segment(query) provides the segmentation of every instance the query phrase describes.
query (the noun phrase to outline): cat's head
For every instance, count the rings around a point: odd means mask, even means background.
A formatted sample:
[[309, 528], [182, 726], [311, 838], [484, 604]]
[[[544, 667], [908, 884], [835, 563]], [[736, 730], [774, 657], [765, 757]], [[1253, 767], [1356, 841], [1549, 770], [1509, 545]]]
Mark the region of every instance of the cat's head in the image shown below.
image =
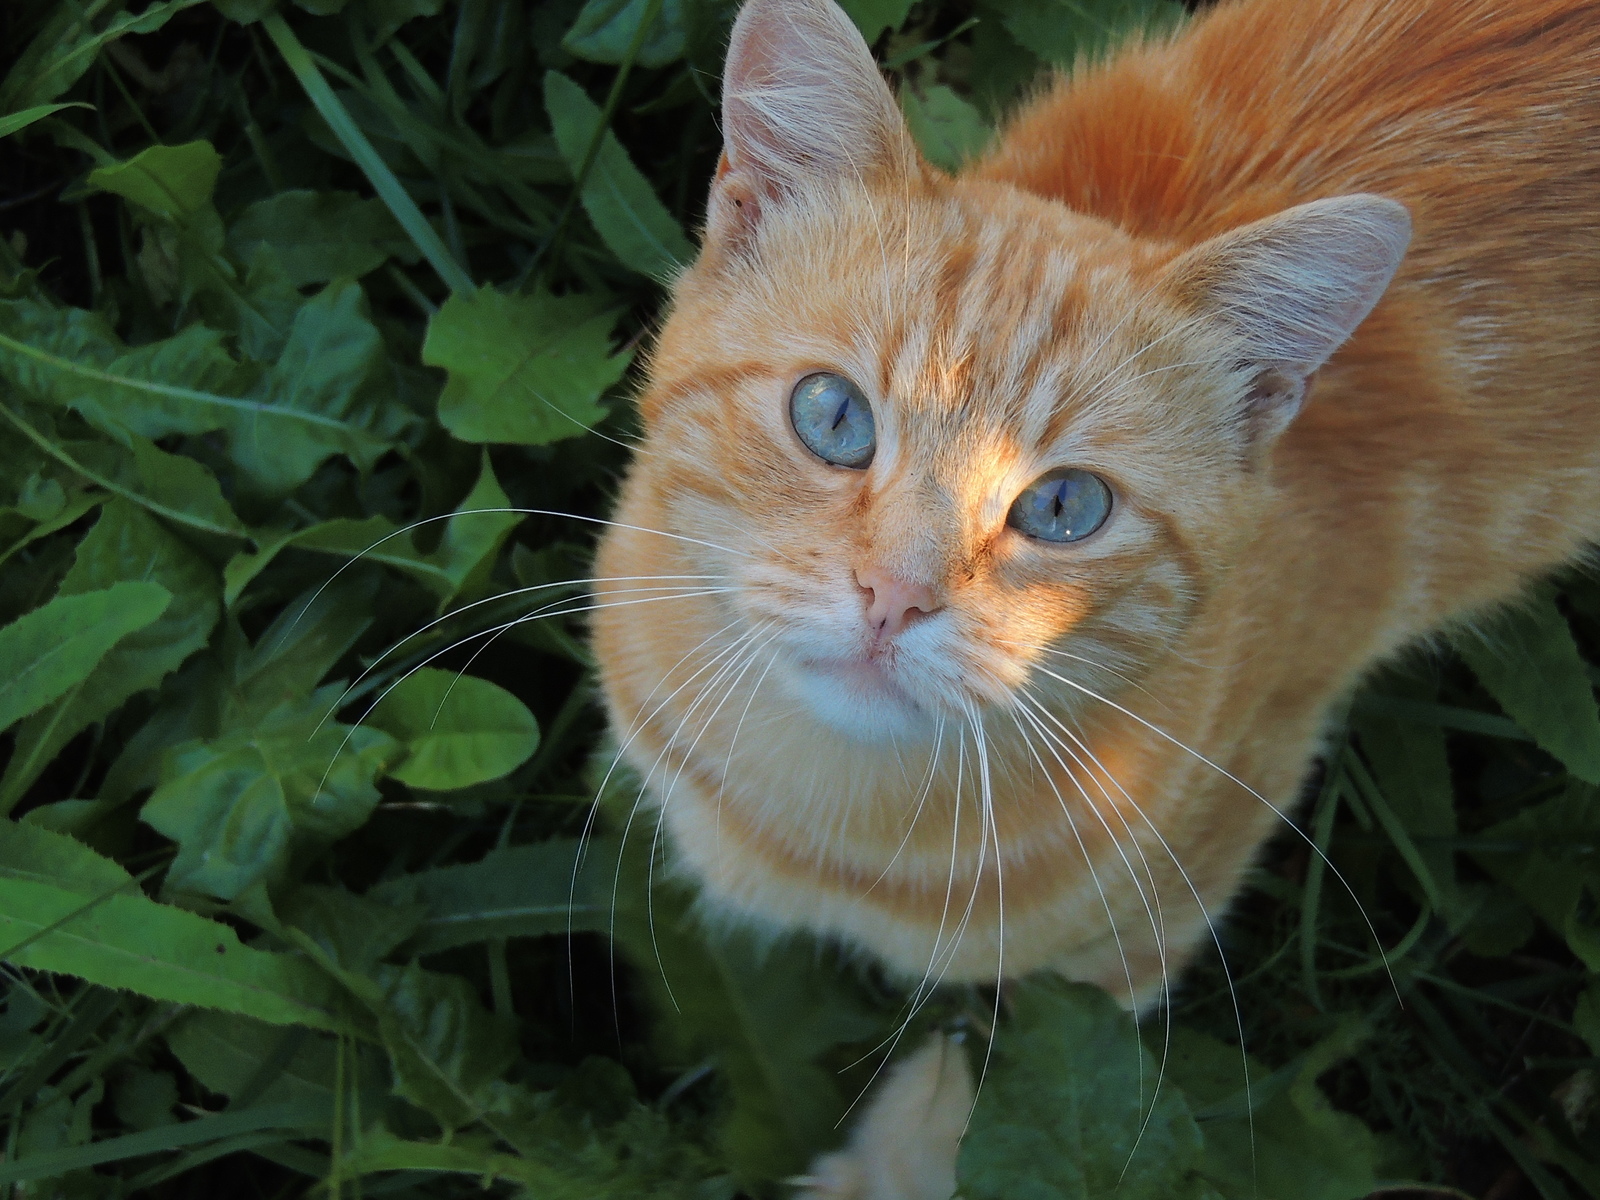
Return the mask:
[[653, 525], [692, 539], [679, 550], [734, 591], [698, 602], [719, 606], [718, 626], [757, 636], [774, 652], [770, 674], [816, 720], [865, 740], [904, 735], [979, 706], [1005, 705], [1030, 686], [1058, 694], [1067, 678], [1101, 691], [1137, 674], [1175, 641], [1222, 576], [1268, 499], [1273, 445], [1293, 420], [1311, 375], [1373, 307], [1400, 260], [1410, 227], [1403, 207], [1369, 195], [1317, 201], [1189, 248], [1144, 240], [1003, 183], [947, 176], [924, 163], [858, 32], [831, 0], [749, 0], [735, 24], [723, 88], [724, 153], [713, 183], [702, 257], [679, 282], [642, 405], [648, 440], [638, 469]]

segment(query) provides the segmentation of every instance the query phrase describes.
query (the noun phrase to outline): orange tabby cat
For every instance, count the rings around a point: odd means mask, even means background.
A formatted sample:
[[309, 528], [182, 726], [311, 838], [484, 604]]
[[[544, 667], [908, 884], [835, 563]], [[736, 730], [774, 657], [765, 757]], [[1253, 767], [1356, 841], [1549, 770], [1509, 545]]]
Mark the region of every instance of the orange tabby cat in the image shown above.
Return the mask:
[[724, 83], [725, 152], [713, 183], [702, 256], [678, 281], [641, 404], [646, 435], [600, 553], [595, 643], [616, 734], [669, 834], [672, 860], [700, 881], [708, 911], [778, 929], [807, 928], [867, 951], [910, 980], [989, 980], [1048, 968], [1147, 1004], [1207, 933], [1306, 773], [1330, 707], [1374, 660], [1452, 619], [1501, 601], [1600, 534], [1600, 8], [1587, 0], [1253, 0], [1216, 7], [1168, 44], [1148, 44], [1058, 84], [1013, 120], [989, 156], [953, 178], [922, 161], [860, 36], [830, 0], [749, 0], [734, 29]]

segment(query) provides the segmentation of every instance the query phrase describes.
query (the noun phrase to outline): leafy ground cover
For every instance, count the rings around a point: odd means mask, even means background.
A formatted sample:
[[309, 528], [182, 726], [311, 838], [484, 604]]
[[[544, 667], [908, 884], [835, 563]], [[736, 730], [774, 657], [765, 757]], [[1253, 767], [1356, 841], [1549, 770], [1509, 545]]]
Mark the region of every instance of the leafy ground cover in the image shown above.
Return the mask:
[[[0, 1192], [22, 1196], [766, 1196], [829, 1144], [903, 1018], [905, 996], [825, 947], [708, 936], [689, 916], [689, 897], [649, 875], [650, 838], [624, 837], [627, 786], [606, 772], [582, 623], [589, 544], [629, 440], [631, 365], [672, 269], [687, 258], [716, 149], [715, 84], [732, 7], [720, 0], [13, 0], [0, 8], [0, 731]], [[1358, 695], [1298, 818], [1261, 864], [1214, 954], [1143, 1031], [1094, 990], [1033, 980], [1004, 998], [958, 990], [924, 1007], [908, 1036], [956, 1028], [993, 1052], [961, 1164], [964, 1196], [1350, 1200], [1373, 1193], [1516, 1199], [1600, 1194], [1600, 942], [1594, 853], [1600, 836], [1600, 583], [1576, 573], [1551, 583], [1517, 613], [1414, 654]], [[1093, 53], [1130, 28], [1184, 19], [1162, 0], [851, 0], [930, 159], [957, 166], [1041, 70]]]

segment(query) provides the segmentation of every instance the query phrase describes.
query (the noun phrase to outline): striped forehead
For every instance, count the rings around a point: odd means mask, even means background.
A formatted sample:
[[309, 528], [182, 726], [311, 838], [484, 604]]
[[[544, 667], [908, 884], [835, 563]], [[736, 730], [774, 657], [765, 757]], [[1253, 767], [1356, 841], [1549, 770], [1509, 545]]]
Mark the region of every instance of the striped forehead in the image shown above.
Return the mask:
[[903, 295], [898, 336], [886, 337], [881, 346], [883, 390], [903, 417], [904, 435], [910, 442], [932, 447], [994, 434], [1023, 450], [1044, 450], [1071, 432], [1075, 396], [1084, 396], [1100, 355], [1094, 353], [1093, 328], [1102, 323], [1091, 302], [1093, 273], [1071, 247], [1000, 224], [981, 224], [937, 247]]

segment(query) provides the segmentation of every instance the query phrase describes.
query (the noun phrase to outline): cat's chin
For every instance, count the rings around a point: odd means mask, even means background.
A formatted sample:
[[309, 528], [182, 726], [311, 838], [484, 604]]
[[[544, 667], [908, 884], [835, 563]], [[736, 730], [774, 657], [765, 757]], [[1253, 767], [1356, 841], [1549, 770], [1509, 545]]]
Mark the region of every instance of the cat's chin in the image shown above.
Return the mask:
[[893, 676], [889, 669], [876, 662], [851, 659], [824, 659], [790, 663], [782, 675], [783, 682], [805, 705], [815, 720], [832, 730], [864, 743], [929, 735], [937, 726], [937, 713], [917, 701]]

